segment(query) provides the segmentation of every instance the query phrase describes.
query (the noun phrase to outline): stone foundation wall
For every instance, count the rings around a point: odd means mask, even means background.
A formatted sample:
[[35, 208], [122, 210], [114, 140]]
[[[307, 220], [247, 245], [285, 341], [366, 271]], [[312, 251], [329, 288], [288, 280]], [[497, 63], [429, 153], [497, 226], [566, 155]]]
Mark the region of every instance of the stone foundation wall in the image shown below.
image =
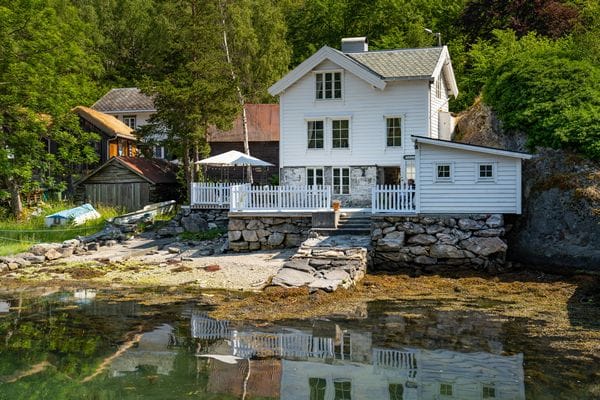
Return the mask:
[[312, 219], [311, 215], [300, 215], [281, 217], [281, 214], [277, 217], [265, 215], [249, 215], [229, 214], [228, 231], [229, 249], [237, 252], [263, 249], [284, 248], [293, 248], [299, 246], [303, 241], [307, 239], [309, 231], [312, 226]]
[[167, 223], [164, 227], [158, 230], [157, 234], [161, 237], [172, 237], [184, 232], [190, 232], [195, 233], [207, 231], [211, 229], [221, 228], [226, 229], [228, 222], [228, 210], [220, 209], [192, 209], [188, 207], [182, 207], [173, 219]]
[[398, 216], [373, 217], [371, 231], [373, 267], [380, 270], [403, 270], [408, 269], [414, 272], [440, 272], [445, 270], [470, 269], [484, 269], [490, 272], [497, 272], [505, 267], [505, 259], [507, 247], [504, 238], [505, 231], [503, 217], [500, 213], [491, 215], [431, 216], [404, 217]]

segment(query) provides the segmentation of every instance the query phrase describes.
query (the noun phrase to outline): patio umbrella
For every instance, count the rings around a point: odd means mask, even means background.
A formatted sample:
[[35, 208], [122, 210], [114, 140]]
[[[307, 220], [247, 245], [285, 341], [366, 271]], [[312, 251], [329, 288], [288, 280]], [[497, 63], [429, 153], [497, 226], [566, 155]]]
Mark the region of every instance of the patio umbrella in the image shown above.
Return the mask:
[[259, 159], [255, 157], [239, 152], [239, 151], [232, 150], [227, 152], [198, 161], [195, 163], [207, 165], [228, 166], [265, 166], [273, 166], [273, 164], [267, 162]]

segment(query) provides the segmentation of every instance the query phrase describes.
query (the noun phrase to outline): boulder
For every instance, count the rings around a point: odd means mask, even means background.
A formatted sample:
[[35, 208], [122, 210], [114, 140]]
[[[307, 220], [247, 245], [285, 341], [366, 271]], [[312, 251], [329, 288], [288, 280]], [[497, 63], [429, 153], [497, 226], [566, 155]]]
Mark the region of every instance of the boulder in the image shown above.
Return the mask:
[[62, 244], [56, 243], [42, 243], [34, 245], [30, 248], [29, 252], [37, 256], [44, 256], [47, 252], [51, 250], [55, 250], [58, 248], [62, 247]]
[[264, 229], [260, 229], [258, 230], [257, 231], [257, 236], [258, 236], [260, 240], [260, 238], [264, 238], [268, 237], [271, 233], [270, 231]]
[[252, 230], [243, 230], [242, 233], [242, 235], [245, 241], [250, 242], [258, 242], [259, 239], [258, 238], [256, 231]]
[[434, 235], [443, 231], [444, 231], [445, 227], [441, 225], [435, 224], [437, 225], [431, 225], [426, 227], [426, 233], [432, 235]]
[[321, 269], [324, 267], [328, 267], [331, 265], [332, 261], [331, 259], [321, 259], [313, 258], [309, 260], [309, 265], [316, 268], [317, 269]]
[[309, 265], [309, 260], [307, 259], [295, 259], [285, 262], [282, 268], [289, 268], [304, 272], [313, 275], [316, 271], [316, 269]]
[[382, 251], [397, 251], [404, 246], [405, 236], [404, 232], [395, 231], [382, 238], [377, 241], [377, 250]]
[[9, 262], [5, 265], [7, 265], [8, 270], [13, 271], [19, 268], [20, 265], [18, 263], [14, 262]]
[[184, 232], [186, 230], [182, 227], [178, 226], [169, 226], [161, 228], [157, 231], [157, 235], [160, 237], [172, 237]]
[[171, 254], [179, 254], [181, 252], [180, 248], [176, 247], [168, 247], [167, 250], [168, 253]]
[[271, 229], [273, 232], [286, 233], [298, 233], [299, 231], [298, 227], [295, 225], [288, 223], [283, 223], [281, 224], [272, 226]]
[[62, 247], [78, 247], [81, 243], [82, 242], [78, 239], [69, 239], [71, 240], [66, 240], [62, 242]]
[[245, 229], [245, 221], [242, 219], [230, 219], [228, 225], [228, 229], [229, 231], [236, 230], [241, 231]]
[[467, 250], [477, 255], [482, 256], [487, 256], [491, 254], [502, 252], [506, 252], [508, 246], [500, 238], [496, 237], [474, 237], [467, 239], [460, 242], [461, 246]]
[[371, 233], [371, 239], [375, 241], [381, 239], [383, 235], [383, 232], [381, 228], [375, 228]]
[[385, 235], [390, 233], [396, 231], [396, 230], [395, 226], [390, 226], [392, 227], [387, 227], [382, 229], [382, 234]]
[[33, 255], [33, 254], [29, 256], [25, 258], [25, 259], [33, 264], [41, 264], [45, 262], [46, 258], [45, 256], [41, 255]]
[[64, 256], [60, 253], [60, 252], [55, 249], [49, 249], [44, 255], [46, 259], [50, 261], [58, 259], [62, 257]]
[[249, 247], [248, 242], [242, 241], [240, 242], [229, 242], [229, 249], [233, 251], [239, 251], [248, 250]]
[[268, 238], [267, 242], [269, 246], [279, 246], [282, 244], [285, 239], [285, 235], [279, 232], [273, 232]]
[[406, 233], [408, 235], [415, 235], [425, 233], [425, 229], [420, 225], [412, 222], [404, 222], [398, 225], [397, 229], [402, 231]]
[[228, 239], [230, 242], [234, 242], [240, 240], [241, 236], [242, 236], [242, 232], [238, 230], [230, 230], [228, 233]]
[[502, 214], [492, 214], [487, 218], [485, 222], [488, 227], [493, 228], [498, 228], [503, 226], [504, 225], [503, 216]]
[[299, 287], [304, 286], [314, 281], [315, 279], [312, 274], [295, 269], [289, 268], [283, 268], [272, 278], [272, 284], [285, 287]]
[[75, 248], [73, 247], [62, 247], [55, 250], [60, 253], [62, 258], [63, 257], [66, 258], [72, 256], [74, 252]]
[[291, 233], [286, 235], [285, 242], [285, 246], [288, 247], [295, 247], [299, 246], [302, 242], [303, 240], [302, 235], [298, 234], [291, 234]]
[[211, 230], [218, 229], [218, 225], [217, 224], [213, 222], [209, 222], [208, 225], [208, 229]]
[[350, 275], [345, 271], [341, 269], [332, 269], [323, 273], [323, 277], [328, 280], [341, 280], [342, 282], [351, 280], [350, 279]]
[[454, 246], [450, 245], [438, 244], [431, 246], [430, 251], [430, 256], [437, 258], [464, 258], [464, 255], [463, 251]]
[[248, 245], [249, 250], [258, 250], [262, 247], [261, 246], [260, 242], [256, 241], [254, 242], [249, 242], [249, 247]]
[[425, 265], [433, 265], [437, 263], [437, 259], [423, 255], [416, 257], [414, 260], [415, 263]]
[[407, 242], [411, 244], [425, 245], [429, 245], [437, 242], [437, 238], [431, 235], [427, 234], [418, 234], [409, 238]]
[[503, 236], [505, 232], [504, 228], [493, 228], [489, 229], [484, 229], [479, 231], [475, 231], [473, 234], [474, 236], [487, 237]]
[[264, 226], [264, 224], [259, 220], [254, 219], [249, 221], [246, 227], [249, 230], [258, 230], [263, 228]]
[[443, 233], [439, 233], [435, 235], [438, 239], [439, 243], [444, 244], [454, 245], [454, 244], [458, 243], [459, 240], [460, 239], [450, 234]]
[[312, 291], [319, 290], [323, 290], [328, 292], [332, 292], [336, 290], [343, 282], [340, 280], [318, 279], [316, 279], [308, 285], [309, 289], [314, 290]]
[[471, 232], [467, 231], [466, 232], [456, 228], [453, 228], [450, 233], [452, 235], [459, 240], [461, 240], [468, 239], [472, 234]]
[[484, 222], [467, 218], [462, 218], [458, 220], [458, 225], [460, 229], [465, 230], [478, 230], [484, 228]]
[[417, 256], [422, 255], [427, 255], [429, 251], [430, 250], [426, 247], [420, 246], [410, 246], [409, 249], [410, 253]]
[[186, 231], [194, 233], [202, 232], [208, 230], [208, 224], [206, 220], [202, 216], [202, 214], [197, 213], [193, 213], [188, 216], [181, 218], [181, 225]]

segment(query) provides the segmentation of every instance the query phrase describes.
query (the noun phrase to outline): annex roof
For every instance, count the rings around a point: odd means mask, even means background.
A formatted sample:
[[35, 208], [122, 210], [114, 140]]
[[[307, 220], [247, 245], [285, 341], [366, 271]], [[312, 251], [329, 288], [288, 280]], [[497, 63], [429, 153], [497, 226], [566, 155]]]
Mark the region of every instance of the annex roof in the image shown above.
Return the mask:
[[[248, 128], [248, 138], [250, 142], [264, 142], [271, 141], [278, 142], [280, 129], [279, 122], [279, 104], [246, 104], [246, 112]], [[220, 130], [213, 126], [209, 127], [208, 132], [208, 142], [243, 142], [244, 138], [243, 130], [242, 117], [241, 112], [234, 122], [232, 129], [225, 131]]]
[[380, 89], [385, 89], [386, 82], [400, 80], [428, 80], [433, 81], [435, 77], [442, 73], [452, 94], [456, 97], [459, 94], [447, 46], [440, 47], [388, 50], [345, 53], [327, 46], [325, 46], [318, 51], [285, 76], [279, 81], [269, 88], [269, 94], [278, 95], [326, 59], [328, 59]]
[[117, 156], [110, 159], [105, 163], [80, 180], [77, 184], [79, 184], [84, 182], [91, 177], [99, 173], [109, 165], [116, 163], [123, 165], [123, 166], [152, 184], [164, 184], [177, 183], [177, 180], [173, 165], [166, 160], [150, 158]]
[[133, 133], [133, 129], [128, 126], [113, 116], [95, 110], [84, 106], [76, 106], [72, 111], [76, 113], [109, 136], [125, 138], [131, 140], [137, 140], [137, 137]]
[[509, 157], [524, 159], [531, 159], [532, 155], [528, 153], [507, 150], [484, 146], [461, 143], [446, 140], [429, 138], [421, 136], [417, 136], [413, 135], [412, 137], [416, 143], [420, 143], [443, 147], [463, 150], [495, 155]]
[[132, 88], [113, 88], [91, 106], [92, 109], [103, 112], [115, 113], [132, 112], [152, 112], [157, 111], [152, 97], [142, 93], [140, 89], [134, 87]]

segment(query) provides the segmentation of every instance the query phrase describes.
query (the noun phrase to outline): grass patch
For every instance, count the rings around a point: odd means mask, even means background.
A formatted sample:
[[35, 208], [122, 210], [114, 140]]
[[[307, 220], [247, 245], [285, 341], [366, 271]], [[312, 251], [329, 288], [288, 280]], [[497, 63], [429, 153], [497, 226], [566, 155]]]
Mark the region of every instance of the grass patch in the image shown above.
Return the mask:
[[49, 228], [45, 226], [44, 221], [45, 216], [52, 214], [56, 212], [78, 206], [77, 204], [66, 202], [54, 202], [41, 205], [41, 212], [35, 213], [33, 209], [26, 210], [26, 217], [22, 220], [18, 221], [13, 218], [8, 218], [0, 219], [0, 256], [13, 254], [25, 251], [35, 243], [48, 242], [60, 242], [80, 236], [84, 236], [92, 234], [102, 229], [105, 224], [105, 220], [115, 217], [122, 214], [122, 210], [114, 207], [100, 206], [95, 209], [100, 213], [101, 218], [92, 221], [88, 221], [84, 224], [76, 226], [72, 225], [66, 225]]
[[179, 235], [180, 238], [184, 240], [208, 240], [215, 239], [221, 236], [227, 232], [227, 230], [223, 228], [215, 228], [204, 232], [193, 233], [191, 232], [184, 232]]

